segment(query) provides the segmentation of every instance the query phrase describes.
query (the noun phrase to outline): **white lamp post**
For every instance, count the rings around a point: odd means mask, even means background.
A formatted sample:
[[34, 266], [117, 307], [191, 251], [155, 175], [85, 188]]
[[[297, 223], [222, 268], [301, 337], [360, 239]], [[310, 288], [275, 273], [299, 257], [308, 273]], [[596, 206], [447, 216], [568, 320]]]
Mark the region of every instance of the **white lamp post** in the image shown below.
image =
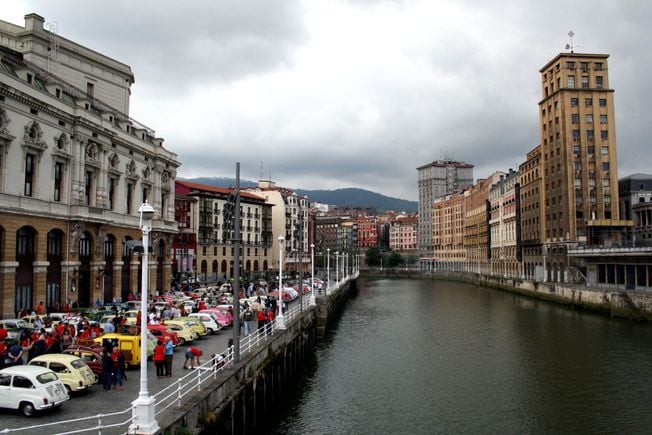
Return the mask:
[[316, 303], [315, 292], [314, 271], [314, 250], [315, 246], [316, 245], [312, 244], [310, 245], [311, 251], [311, 288], [310, 305], [315, 307]]
[[337, 251], [335, 252], [336, 260], [336, 283], [339, 283], [339, 252]]
[[132, 422], [129, 432], [136, 432], [140, 434], [153, 434], [159, 431], [159, 427], [155, 418], [155, 398], [149, 396], [148, 387], [147, 360], [147, 326], [148, 316], [147, 303], [149, 279], [148, 278], [149, 267], [148, 263], [149, 241], [150, 226], [156, 210], [149, 204], [145, 201], [139, 209], [140, 217], [140, 224], [143, 240], [141, 294], [141, 332], [140, 342], [141, 346], [140, 365], [140, 389], [138, 397], [132, 404]]
[[328, 290], [330, 289], [330, 248], [327, 248], [327, 283], [326, 294], [328, 294]]
[[278, 301], [278, 314], [276, 318], [276, 323], [277, 329], [287, 329], [284, 322], [283, 309], [282, 311], [283, 297], [282, 298], [283, 290], [282, 278], [283, 270], [283, 245], [284, 239], [283, 235], [278, 237], [279, 253], [279, 278]]

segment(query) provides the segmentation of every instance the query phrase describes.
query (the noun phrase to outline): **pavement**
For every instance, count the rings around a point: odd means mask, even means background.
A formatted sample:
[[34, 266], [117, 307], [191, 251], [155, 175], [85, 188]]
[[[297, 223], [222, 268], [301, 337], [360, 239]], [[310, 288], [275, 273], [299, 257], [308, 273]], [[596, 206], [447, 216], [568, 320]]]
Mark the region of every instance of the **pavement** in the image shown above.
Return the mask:
[[[0, 409], [0, 433], [7, 428], [11, 429], [25, 427], [78, 418], [91, 415], [122, 411], [130, 407], [132, 402], [137, 398], [140, 387], [140, 368], [128, 369], [126, 373], [128, 379], [124, 383], [124, 390], [103, 391], [101, 383], [93, 385], [89, 390], [71, 395], [71, 399], [57, 409], [40, 413], [32, 418], [26, 418], [18, 411]], [[162, 390], [179, 378], [188, 374], [189, 370], [182, 369], [185, 360], [183, 347], [178, 347], [175, 351], [173, 362], [172, 374], [170, 378], [156, 379], [156, 369], [152, 361], [148, 361], [148, 389], [150, 396]], [[233, 329], [229, 327], [213, 335], [207, 335], [191, 344], [204, 352], [200, 362], [204, 363], [211, 353], [223, 353], [227, 348], [228, 340], [233, 338]], [[88, 427], [88, 422], [80, 423], [66, 423], [64, 427], [57, 426], [19, 431], [14, 433], [23, 434], [38, 434], [71, 431]], [[104, 429], [103, 434], [121, 432], [116, 430]], [[131, 414], [125, 414], [124, 419], [128, 418]]]

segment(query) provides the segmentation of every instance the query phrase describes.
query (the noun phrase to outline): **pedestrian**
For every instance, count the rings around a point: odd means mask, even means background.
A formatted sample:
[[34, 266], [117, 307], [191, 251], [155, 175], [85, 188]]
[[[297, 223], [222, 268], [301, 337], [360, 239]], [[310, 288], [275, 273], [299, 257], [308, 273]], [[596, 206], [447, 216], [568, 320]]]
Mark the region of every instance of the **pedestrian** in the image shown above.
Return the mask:
[[45, 314], [45, 310], [43, 301], [40, 301], [36, 309], [36, 314], [41, 315]]
[[271, 335], [272, 329], [272, 323], [274, 319], [274, 310], [270, 309], [268, 310], [267, 311], [266, 330], [267, 335]]
[[124, 370], [125, 360], [124, 355], [120, 352], [117, 346], [113, 348], [113, 351], [111, 356], [113, 364], [112, 369], [113, 390], [124, 390], [123, 383], [123, 378], [125, 378]]
[[263, 335], [264, 331], [264, 327], [266, 322], [267, 316], [266, 318], [265, 309], [262, 308], [258, 310], [257, 315], [257, 319], [258, 333]]
[[157, 378], [160, 379], [165, 376], [165, 347], [163, 341], [158, 340], [157, 344], [154, 349], [153, 360], [156, 366]]
[[110, 351], [105, 347], [102, 353], [102, 375], [103, 387], [104, 391], [111, 391], [112, 378], [113, 366], [113, 362]]
[[252, 333], [252, 329], [253, 313], [251, 307], [247, 305], [243, 313], [244, 331], [244, 335], [247, 336], [251, 334]]
[[185, 359], [183, 369], [195, 369], [195, 363], [198, 367], [200, 364], [200, 356], [203, 354], [201, 350], [191, 346], [186, 349], [185, 355]]
[[174, 348], [174, 345], [169, 337], [165, 337], [165, 377], [171, 377]]
[[22, 348], [20, 344], [17, 343], [9, 347], [7, 351], [7, 356], [5, 360], [5, 366], [22, 365], [23, 363], [23, 352]]

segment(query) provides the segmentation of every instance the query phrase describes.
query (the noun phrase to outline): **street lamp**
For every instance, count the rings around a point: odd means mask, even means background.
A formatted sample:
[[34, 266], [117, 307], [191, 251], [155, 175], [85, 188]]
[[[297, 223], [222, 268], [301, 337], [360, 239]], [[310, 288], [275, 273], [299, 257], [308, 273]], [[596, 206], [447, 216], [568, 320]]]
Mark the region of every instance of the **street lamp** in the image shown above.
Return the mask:
[[328, 294], [328, 290], [330, 290], [330, 248], [327, 248], [327, 283], [326, 294]]
[[282, 293], [283, 289], [282, 279], [283, 269], [283, 245], [284, 239], [283, 235], [278, 237], [279, 253], [279, 279], [278, 300], [278, 304], [277, 302], [279, 312], [276, 318], [276, 323], [277, 329], [286, 329], [283, 313], [282, 307], [283, 301]]
[[138, 397], [132, 404], [132, 423], [129, 431], [144, 434], [153, 434], [159, 431], [159, 427], [155, 418], [155, 398], [149, 396], [148, 387], [147, 362], [147, 320], [148, 322], [147, 309], [149, 260], [148, 256], [149, 248], [149, 234], [151, 229], [150, 225], [155, 213], [155, 209], [146, 202], [139, 207], [140, 221], [139, 225], [142, 231], [142, 243], [143, 247], [142, 260], [141, 301], [141, 332], [140, 343], [141, 347], [140, 364], [140, 389]]
[[315, 294], [314, 273], [314, 250], [315, 246], [316, 245], [312, 244], [310, 245], [311, 251], [311, 288], [310, 305], [315, 307], [316, 303]]
[[339, 283], [339, 252], [337, 251], [335, 252], [336, 260], [336, 283]]

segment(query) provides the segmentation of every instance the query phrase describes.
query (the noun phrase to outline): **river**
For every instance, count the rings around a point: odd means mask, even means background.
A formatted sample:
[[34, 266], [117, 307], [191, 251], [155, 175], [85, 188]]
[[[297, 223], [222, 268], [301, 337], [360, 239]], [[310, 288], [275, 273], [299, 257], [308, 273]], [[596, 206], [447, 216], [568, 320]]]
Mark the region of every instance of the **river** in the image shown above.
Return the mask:
[[652, 325], [614, 319], [475, 285], [443, 281], [385, 280], [358, 280], [358, 292], [347, 304], [340, 318], [315, 350], [314, 359], [306, 363], [302, 381], [289, 395], [280, 423], [270, 432], [296, 434], [546, 433], [652, 433]]

